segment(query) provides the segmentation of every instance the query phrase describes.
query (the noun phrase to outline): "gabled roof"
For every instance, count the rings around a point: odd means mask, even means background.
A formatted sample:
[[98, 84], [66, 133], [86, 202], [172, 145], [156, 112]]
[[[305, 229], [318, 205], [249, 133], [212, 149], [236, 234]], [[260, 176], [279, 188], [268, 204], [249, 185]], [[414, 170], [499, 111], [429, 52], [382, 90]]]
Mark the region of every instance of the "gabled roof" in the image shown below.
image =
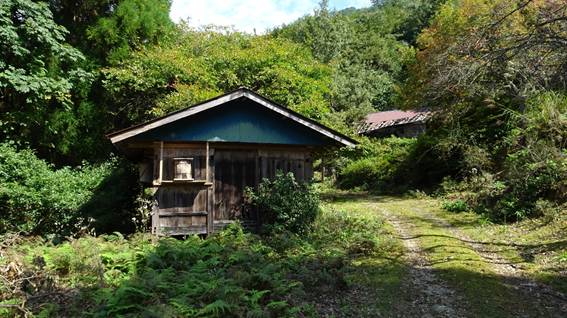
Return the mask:
[[432, 116], [431, 107], [424, 107], [419, 109], [406, 111], [400, 110], [396, 110], [372, 113], [367, 116], [364, 122], [360, 123], [357, 127], [357, 133], [362, 134], [397, 125], [401, 125], [413, 123], [424, 123]]
[[[238, 112], [232, 104], [237, 101], [252, 101], [247, 105], [257, 108], [260, 113], [268, 114], [273, 117], [275, 113], [280, 119], [291, 119], [292, 125], [286, 124], [290, 133], [303, 134], [290, 127], [294, 127], [309, 135], [318, 135], [320, 139], [326, 139], [324, 143], [315, 146], [345, 146], [354, 147], [357, 142], [350, 138], [278, 104], [246, 88], [241, 88], [234, 91], [200, 103], [171, 113], [162, 117], [106, 135], [115, 144], [137, 139], [158, 139], [163, 137], [168, 129], [191, 129], [191, 119], [200, 119], [196, 124], [202, 124], [203, 120], [215, 119], [227, 111]], [[199, 133], [192, 132], [185, 134], [193, 141], [228, 141], [221, 138], [211, 138]], [[216, 126], [209, 129], [219, 130], [217, 126], [223, 122], [215, 121]], [[313, 142], [313, 136], [308, 142]], [[227, 140], [231, 141], [243, 141], [241, 140]]]

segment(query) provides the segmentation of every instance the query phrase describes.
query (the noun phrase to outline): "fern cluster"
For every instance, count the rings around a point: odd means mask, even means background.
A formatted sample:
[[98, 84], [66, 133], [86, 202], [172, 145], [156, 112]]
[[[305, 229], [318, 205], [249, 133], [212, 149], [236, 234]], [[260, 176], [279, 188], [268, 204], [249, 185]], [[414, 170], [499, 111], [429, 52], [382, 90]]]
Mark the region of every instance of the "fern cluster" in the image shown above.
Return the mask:
[[310, 236], [302, 235], [278, 228], [265, 236], [248, 233], [236, 222], [220, 232], [205, 238], [191, 236], [182, 240], [171, 238], [158, 238], [139, 233], [126, 238], [119, 233], [96, 237], [88, 235], [77, 239], [70, 238], [62, 244], [56, 246], [50, 241], [20, 237], [19, 241], [2, 246], [0, 252], [9, 257], [0, 260], [0, 270], [13, 266], [3, 261], [16, 258], [23, 269], [18, 276], [10, 277], [15, 282], [31, 282], [24, 286], [10, 287], [6, 285], [0, 287], [0, 315], [16, 316], [21, 313], [28, 316], [57, 317], [83, 316], [88, 317], [116, 316], [121, 317], [290, 317], [319, 315], [315, 304], [331, 295], [335, 296], [350, 287], [345, 277], [354, 269], [352, 265], [358, 254], [388, 253], [388, 234], [382, 227], [382, 223], [352, 216], [345, 212], [324, 211], [316, 221]]

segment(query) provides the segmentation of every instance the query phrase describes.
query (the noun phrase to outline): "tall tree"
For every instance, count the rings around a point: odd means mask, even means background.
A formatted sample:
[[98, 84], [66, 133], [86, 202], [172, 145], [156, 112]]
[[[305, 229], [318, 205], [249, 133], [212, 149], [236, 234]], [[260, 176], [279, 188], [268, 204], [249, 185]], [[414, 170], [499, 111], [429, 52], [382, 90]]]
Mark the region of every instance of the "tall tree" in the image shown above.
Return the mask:
[[567, 136], [566, 90], [567, 86], [567, 3], [562, 0], [461, 0], [443, 5], [428, 29], [424, 30], [418, 38], [420, 47], [413, 62], [409, 67], [410, 75], [402, 88], [403, 104], [408, 108], [426, 105], [437, 107], [438, 120], [428, 127], [428, 133], [421, 141], [421, 151], [435, 152], [429, 166], [450, 166], [453, 177], [469, 178], [479, 196], [473, 198], [482, 213], [493, 207], [492, 213], [504, 219], [518, 218], [538, 213], [537, 205], [543, 200], [559, 202], [564, 201], [567, 155], [565, 151]]
[[377, 7], [368, 9], [339, 11], [328, 9], [328, 1], [322, 1], [319, 8], [314, 11], [313, 15], [307, 15], [290, 24], [276, 28], [271, 32], [274, 36], [287, 38], [309, 47], [312, 53], [319, 61], [329, 64], [332, 70], [332, 80], [331, 91], [328, 97], [335, 112], [330, 119], [343, 121], [349, 123], [362, 119], [365, 115], [373, 111], [390, 109], [394, 106], [397, 78], [401, 71], [401, 56], [399, 50], [400, 44], [392, 33], [393, 29], [389, 24], [398, 17]]
[[56, 22], [71, 30], [70, 43], [81, 50], [88, 56], [96, 60], [92, 61], [100, 65], [106, 65], [127, 57], [130, 49], [138, 49], [142, 46], [150, 44], [156, 44], [173, 29], [174, 25], [169, 16], [171, 0], [52, 0], [46, 0], [54, 13]]
[[328, 93], [329, 77], [329, 69], [323, 64], [315, 60], [307, 50], [285, 39], [274, 39], [269, 36], [256, 36], [236, 31], [230, 28], [208, 27], [201, 29], [192, 28], [182, 22], [171, 44], [150, 48], [132, 53], [132, 57], [115, 67], [105, 69], [105, 88], [112, 94], [110, 102], [120, 105], [120, 114], [114, 114], [118, 117], [127, 118], [132, 124], [162, 115], [166, 113], [244, 86], [248, 87], [283, 105], [314, 119], [320, 119], [328, 110], [328, 103], [322, 97]]
[[479, 100], [494, 103], [496, 99], [514, 109], [521, 108], [527, 99], [535, 92], [548, 89], [563, 90], [567, 89], [566, 80], [567, 54], [564, 49], [567, 38], [567, 25], [566, 21], [567, 5], [564, 1], [554, 0], [549, 1], [531, 0], [520, 2], [504, 0], [495, 1], [477, 0], [461, 0], [458, 6], [444, 5], [433, 23], [418, 39], [420, 50], [414, 63], [411, 67], [411, 74], [405, 87], [406, 100], [409, 106], [416, 101], [427, 100], [446, 105], [462, 105], [464, 100]]
[[85, 58], [78, 50], [65, 43], [66, 29], [54, 22], [51, 12], [46, 3], [27, 0], [7, 0], [0, 3], [0, 132], [2, 138], [31, 144], [44, 150], [52, 150], [57, 140], [61, 140], [60, 132], [70, 125], [68, 115], [74, 106], [71, 96], [74, 85], [91, 81], [92, 76], [75, 65]]

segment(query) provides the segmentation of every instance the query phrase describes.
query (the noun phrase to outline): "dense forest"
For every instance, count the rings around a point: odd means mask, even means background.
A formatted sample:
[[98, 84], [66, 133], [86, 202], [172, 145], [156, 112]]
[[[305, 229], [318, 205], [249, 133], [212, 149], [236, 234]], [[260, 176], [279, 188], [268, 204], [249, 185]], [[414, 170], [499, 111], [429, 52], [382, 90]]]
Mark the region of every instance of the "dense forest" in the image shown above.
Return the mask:
[[[11, 0], [2, 2], [0, 55], [0, 120], [2, 183], [9, 186], [1, 187], [2, 229], [34, 229], [38, 233], [56, 232], [68, 226], [73, 219], [133, 213], [140, 191], [131, 167], [114, 152], [104, 135], [245, 86], [291, 109], [360, 140], [359, 148], [339, 150], [324, 160], [333, 173], [336, 186], [382, 192], [403, 192], [409, 190], [445, 191], [460, 190], [470, 208], [502, 220], [541, 214], [543, 209], [562, 205], [566, 188], [566, 57], [564, 49], [566, 38], [565, 5], [562, 1], [410, 0], [374, 1], [372, 7], [335, 11], [323, 0], [317, 9], [292, 23], [267, 30], [265, 35], [251, 35], [228, 27], [214, 26], [190, 27], [184, 20], [176, 25], [169, 19], [170, 0], [37, 1]], [[426, 135], [414, 140], [371, 140], [356, 135], [352, 125], [371, 112], [401, 108], [408, 109], [426, 106], [436, 110]], [[114, 192], [113, 204], [97, 204], [97, 198]], [[63, 177], [77, 182], [56, 182]], [[19, 224], [9, 221], [18, 215]], [[121, 183], [104, 181], [114, 178]]]
[[[346, 277], [352, 274], [354, 262], [383, 278], [405, 276], [397, 261], [403, 253], [401, 245], [381, 219], [359, 212], [376, 202], [360, 203], [352, 214], [332, 209], [321, 215], [319, 198], [310, 185], [297, 183], [290, 175], [262, 186], [264, 193], [250, 193], [256, 201], [285, 215], [273, 201], [277, 196], [283, 204], [301, 200], [306, 213], [286, 216], [286, 221], [300, 222], [295, 232], [276, 222], [258, 235], [244, 231], [237, 223], [209, 238], [190, 237], [184, 240], [150, 238], [147, 231], [153, 195], [138, 183], [138, 167], [118, 154], [105, 135], [192, 105], [244, 86], [282, 105], [359, 141], [357, 147], [337, 150], [315, 160], [316, 169], [325, 166], [323, 181], [316, 185], [321, 192], [337, 189], [376, 194], [442, 197], [444, 210], [479, 215], [483, 223], [500, 224], [539, 218], [546, 224], [565, 222], [567, 177], [567, 3], [562, 0], [372, 0], [372, 7], [335, 10], [324, 0], [312, 13], [258, 35], [223, 26], [191, 27], [185, 20], [175, 24], [169, 17], [172, 0], [1, 0], [0, 5], [0, 253], [0, 316], [48, 316], [279, 317], [317, 316], [321, 309], [313, 306], [331, 292], [348, 288]], [[357, 135], [355, 125], [371, 112], [426, 107], [433, 111], [425, 134], [413, 139], [392, 137], [377, 139]], [[567, 261], [565, 249], [556, 259]]]
[[[566, 187], [566, 58], [564, 47], [567, 39], [566, 6], [562, 1], [410, 0], [374, 1], [372, 7], [335, 11], [323, 0], [317, 9], [290, 24], [278, 26], [261, 35], [248, 34], [229, 27], [214, 26], [190, 27], [184, 20], [176, 25], [169, 19], [170, 0], [35, 1], [11, 0], [2, 2], [0, 56], [0, 134], [2, 141], [0, 202], [3, 212], [1, 230], [27, 229], [37, 233], [53, 233], [64, 229], [79, 218], [95, 217], [100, 222], [107, 215], [130, 215], [143, 194], [136, 184], [133, 168], [116, 154], [104, 135], [245, 86], [291, 109], [360, 140], [358, 148], [340, 150], [324, 158], [337, 186], [379, 192], [402, 192], [410, 190], [451, 191], [458, 189], [470, 208], [503, 221], [541, 214], [543, 210], [563, 204]], [[396, 139], [372, 140], [356, 135], [352, 125], [371, 112], [401, 108], [408, 109], [429, 106], [436, 111], [425, 136], [411, 140]], [[96, 201], [114, 192], [113, 200]], [[114, 230], [101, 225], [100, 231]]]

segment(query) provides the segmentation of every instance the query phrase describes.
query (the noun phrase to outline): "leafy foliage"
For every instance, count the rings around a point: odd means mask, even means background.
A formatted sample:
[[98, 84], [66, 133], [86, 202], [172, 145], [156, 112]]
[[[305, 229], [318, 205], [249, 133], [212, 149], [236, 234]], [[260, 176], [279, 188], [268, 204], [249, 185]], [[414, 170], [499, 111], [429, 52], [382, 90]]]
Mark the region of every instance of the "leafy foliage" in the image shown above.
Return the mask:
[[[39, 238], [27, 238], [11, 234], [2, 236], [1, 252], [9, 257], [0, 258], [0, 301], [2, 313], [71, 316], [112, 316], [135, 317], [160, 316], [248, 317], [319, 316], [313, 304], [330, 295], [335, 295], [347, 288], [345, 277], [352, 270], [351, 261], [360, 255], [389, 255], [396, 246], [389, 241], [390, 233], [384, 229], [382, 222], [353, 216], [349, 212], [329, 210], [319, 216], [312, 237], [304, 237], [281, 229], [263, 237], [245, 232], [237, 222], [204, 240], [194, 235], [182, 240], [152, 237], [139, 233], [126, 238], [119, 233], [97, 237], [87, 235], [56, 246]], [[30, 296], [24, 304], [20, 290], [25, 290]], [[29, 289], [22, 285], [24, 281], [30, 282]], [[44, 297], [55, 294], [59, 297]]]
[[328, 1], [322, 1], [319, 8], [315, 9], [313, 15], [307, 15], [290, 24], [275, 28], [270, 33], [277, 37], [289, 39], [308, 47], [315, 58], [324, 63], [328, 63], [332, 68], [332, 84], [329, 96], [332, 108], [338, 113], [331, 115], [330, 121], [339, 121], [348, 124], [359, 120], [372, 111], [392, 109], [397, 95], [396, 88], [401, 72], [401, 57], [399, 49], [403, 44], [397, 41], [394, 31], [390, 26], [398, 17], [383, 8], [364, 9], [348, 13], [328, 9]]
[[402, 190], [408, 185], [407, 166], [406, 161], [411, 153], [415, 143], [415, 139], [408, 139], [393, 137], [380, 140], [367, 141], [357, 146], [358, 150], [354, 150], [359, 155], [351, 154], [351, 161], [341, 169], [338, 181], [341, 188], [350, 189], [366, 190], [378, 193], [384, 192], [389, 193]]
[[33, 141], [34, 146], [54, 147], [53, 142], [61, 139], [59, 132], [71, 124], [67, 115], [73, 106], [71, 95], [74, 86], [92, 80], [92, 76], [75, 65], [85, 57], [79, 51], [64, 42], [68, 31], [54, 22], [51, 12], [45, 3], [26, 0], [10, 0], [1, 2], [0, 11], [0, 138], [23, 143]]
[[460, 200], [453, 201], [455, 202], [446, 201], [442, 203], [442, 207], [446, 210], [450, 212], [464, 212], [469, 211], [469, 206], [464, 201]]
[[541, 200], [551, 200], [555, 205], [564, 202], [559, 192], [564, 192], [564, 125], [565, 110], [564, 52], [555, 41], [566, 37], [565, 4], [554, 1], [528, 1], [524, 2], [470, 0], [442, 6], [430, 27], [422, 32], [418, 40], [421, 46], [414, 63], [409, 65], [410, 75], [402, 90], [406, 107], [422, 105], [427, 101], [438, 108], [438, 118], [428, 126], [428, 134], [419, 139], [416, 154], [430, 152], [428, 156], [411, 156], [417, 170], [425, 172], [420, 184], [439, 182], [447, 175], [463, 182], [460, 188], [465, 191], [464, 199], [473, 209], [498, 221], [515, 220], [540, 214], [542, 210], [536, 207]]
[[79, 49], [87, 56], [92, 64], [103, 66], [115, 63], [128, 57], [130, 50], [136, 50], [148, 45], [154, 45], [164, 38], [175, 27], [169, 16], [171, 0], [108, 0], [82, 1], [80, 5], [76, 5], [75, 1], [65, 0], [57, 0], [55, 1], [46, 1], [53, 13], [54, 19], [57, 23], [66, 27], [70, 32], [68, 39], [70, 44]]
[[110, 2], [112, 9], [106, 12], [104, 16], [98, 18], [95, 24], [88, 27], [86, 31], [87, 38], [93, 43], [94, 50], [106, 54], [108, 63], [114, 63], [120, 60], [128, 57], [131, 49], [137, 50], [143, 48], [149, 42], [153, 44], [157, 44], [160, 37], [164, 37], [175, 27], [169, 17], [169, 13], [171, 4], [171, 0], [124, 0]]
[[245, 86], [269, 98], [282, 105], [314, 119], [321, 119], [323, 114], [329, 111], [328, 104], [323, 98], [328, 91], [329, 79], [329, 72], [327, 67], [313, 59], [308, 51], [284, 39], [273, 39], [267, 36], [254, 36], [235, 31], [229, 28], [209, 27], [199, 30], [182, 23], [174, 37], [174, 41], [170, 45], [133, 53], [132, 60], [126, 60], [118, 67], [105, 69], [105, 86], [111, 93], [114, 102], [120, 104], [132, 122], [153, 118], [238, 88]]
[[[0, 231], [25, 231], [31, 234], [57, 234], [64, 230], [68, 233], [78, 231], [83, 225], [81, 219], [86, 221], [91, 217], [102, 218], [94, 224], [102, 231], [118, 227], [124, 228], [123, 220], [128, 219], [133, 199], [137, 193], [136, 188], [131, 186], [132, 177], [132, 169], [125, 169], [123, 165], [111, 162], [98, 165], [84, 165], [74, 168], [67, 167], [55, 170], [53, 166], [36, 157], [33, 151], [28, 149], [17, 151], [14, 147], [0, 143], [0, 207], [3, 212], [0, 218]], [[127, 223], [126, 230], [130, 227]]]
[[302, 180], [296, 181], [294, 176], [291, 172], [285, 175], [281, 170], [276, 173], [276, 180], [272, 181], [266, 179], [260, 184], [258, 194], [254, 193], [253, 189], [247, 189], [247, 193], [253, 201], [254, 205], [258, 207], [262, 214], [262, 218], [264, 222], [277, 228], [281, 227], [290, 232], [301, 234], [306, 234], [315, 220], [319, 212], [319, 198], [307, 182]]

